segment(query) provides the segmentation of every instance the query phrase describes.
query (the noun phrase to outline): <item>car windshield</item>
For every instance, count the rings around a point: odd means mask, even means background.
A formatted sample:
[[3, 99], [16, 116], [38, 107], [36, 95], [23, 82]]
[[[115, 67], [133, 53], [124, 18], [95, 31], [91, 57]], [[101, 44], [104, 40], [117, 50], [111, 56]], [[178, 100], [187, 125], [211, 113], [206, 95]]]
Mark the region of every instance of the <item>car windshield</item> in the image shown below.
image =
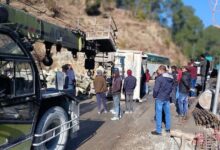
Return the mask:
[[24, 56], [24, 53], [23, 52], [15, 42], [8, 36], [4, 34], [1, 34], [0, 32], [0, 56], [1, 54], [6, 55], [6, 54], [15, 55], [20, 55]]

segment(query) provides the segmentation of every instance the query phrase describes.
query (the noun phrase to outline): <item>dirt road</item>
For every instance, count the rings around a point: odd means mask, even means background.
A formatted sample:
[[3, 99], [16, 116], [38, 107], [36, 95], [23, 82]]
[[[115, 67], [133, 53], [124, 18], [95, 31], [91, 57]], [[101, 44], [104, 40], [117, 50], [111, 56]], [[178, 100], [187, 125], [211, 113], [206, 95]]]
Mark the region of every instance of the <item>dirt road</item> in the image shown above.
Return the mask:
[[[112, 114], [110, 113], [98, 115], [97, 111], [95, 98], [88, 100], [83, 101], [81, 104], [80, 130], [77, 137], [73, 139], [68, 143], [67, 150], [72, 150], [76, 149], [81, 150], [140, 150], [153, 149], [157, 150], [178, 149], [178, 146], [170, 139], [169, 135], [163, 134], [163, 136], [154, 136], [150, 133], [154, 128], [154, 104], [153, 100], [151, 96], [149, 96], [147, 101], [142, 103], [135, 103], [135, 110], [133, 114], [124, 114], [121, 120], [117, 121], [111, 121]], [[194, 133], [201, 130], [197, 127], [196, 127], [192, 116], [187, 123], [179, 123], [177, 116], [176, 118], [175, 106], [171, 103], [172, 121], [172, 129], [178, 129], [187, 133]], [[108, 103], [108, 108], [111, 109], [112, 107], [112, 103], [110, 100]], [[122, 108], [124, 111], [124, 101], [122, 101]]]

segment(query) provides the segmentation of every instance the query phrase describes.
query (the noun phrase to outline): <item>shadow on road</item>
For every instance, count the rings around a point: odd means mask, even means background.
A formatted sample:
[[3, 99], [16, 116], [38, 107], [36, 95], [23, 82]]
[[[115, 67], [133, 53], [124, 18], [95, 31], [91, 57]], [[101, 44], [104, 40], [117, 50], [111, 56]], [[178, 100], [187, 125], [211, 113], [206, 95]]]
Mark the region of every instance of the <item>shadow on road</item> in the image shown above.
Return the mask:
[[67, 145], [66, 150], [74, 150], [81, 146], [81, 145], [85, 143], [89, 140], [94, 136], [95, 136], [96, 132], [98, 129], [99, 128], [104, 124], [104, 121], [99, 121], [93, 120], [87, 119], [89, 120], [80, 120], [80, 130], [78, 131], [78, 135], [77, 137], [70, 140], [69, 141]]
[[[97, 109], [97, 102], [95, 101], [88, 101], [90, 102], [85, 102], [81, 104], [80, 105], [80, 116], [81, 116], [86, 113], [88, 112], [92, 112], [96, 107]], [[113, 102], [111, 101], [109, 102], [107, 102], [107, 109], [108, 111], [113, 108]], [[103, 106], [102, 107], [103, 109]]]
[[90, 112], [97, 107], [97, 103], [95, 101], [91, 101], [89, 102], [88, 102], [80, 104], [80, 114], [81, 116], [86, 113], [89, 112]]

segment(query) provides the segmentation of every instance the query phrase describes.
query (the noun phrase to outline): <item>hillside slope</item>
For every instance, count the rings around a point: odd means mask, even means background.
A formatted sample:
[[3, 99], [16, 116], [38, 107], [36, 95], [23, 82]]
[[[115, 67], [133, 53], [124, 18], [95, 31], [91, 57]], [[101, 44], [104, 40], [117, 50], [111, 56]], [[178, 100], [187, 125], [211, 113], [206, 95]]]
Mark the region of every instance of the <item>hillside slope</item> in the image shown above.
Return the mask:
[[[88, 17], [85, 12], [85, 0], [43, 0], [22, 0], [40, 10], [33, 9], [28, 6], [16, 1], [13, 1], [12, 5], [20, 9], [22, 9], [40, 18], [59, 25], [68, 26], [69, 23], [73, 27], [77, 27], [77, 22], [79, 18], [83, 19], [85, 24], [89, 25], [85, 27], [89, 28], [90, 20], [94, 20], [96, 18], [97, 22], [102, 22], [107, 19], [102, 16], [106, 16], [106, 14], [111, 15], [114, 19], [118, 27], [117, 40], [117, 47], [120, 49], [124, 49], [141, 50], [162, 55], [168, 56], [171, 60], [171, 62], [177, 64], [184, 65], [187, 59], [185, 58], [178, 47], [172, 42], [171, 35], [167, 29], [160, 26], [157, 22], [151, 21], [141, 21], [133, 18], [130, 12], [122, 9], [118, 9], [114, 8], [114, 9], [108, 12], [103, 13], [99, 16], [93, 17]], [[56, 19], [53, 18], [54, 12], [58, 13]], [[179, 59], [181, 60], [181, 64], [180, 63]]]

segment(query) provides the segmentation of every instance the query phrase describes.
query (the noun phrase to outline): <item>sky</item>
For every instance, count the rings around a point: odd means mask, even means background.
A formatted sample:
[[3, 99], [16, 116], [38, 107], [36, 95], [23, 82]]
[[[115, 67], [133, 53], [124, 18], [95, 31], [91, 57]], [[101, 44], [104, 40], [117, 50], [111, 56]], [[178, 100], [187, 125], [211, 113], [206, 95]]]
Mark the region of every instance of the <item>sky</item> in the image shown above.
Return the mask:
[[206, 27], [207, 27], [211, 25], [212, 25], [212, 15], [211, 10], [209, 4], [209, 0], [183, 0], [184, 4], [190, 6], [192, 6], [195, 10], [195, 15], [199, 17], [203, 22], [203, 23], [205, 26]]

